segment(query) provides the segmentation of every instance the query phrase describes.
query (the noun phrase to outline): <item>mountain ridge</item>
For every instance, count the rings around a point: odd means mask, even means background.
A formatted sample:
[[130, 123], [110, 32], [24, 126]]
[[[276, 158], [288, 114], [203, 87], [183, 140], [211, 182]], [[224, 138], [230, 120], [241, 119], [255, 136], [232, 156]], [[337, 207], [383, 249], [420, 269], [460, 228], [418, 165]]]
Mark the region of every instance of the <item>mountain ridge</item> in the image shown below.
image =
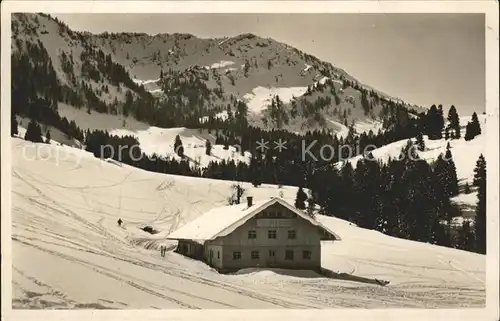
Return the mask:
[[[239, 100], [256, 107], [250, 113], [248, 119], [251, 124], [268, 129], [280, 128], [296, 132], [326, 128], [336, 133], [339, 123], [349, 126], [360, 121], [383, 121], [391, 116], [383, 109], [392, 104], [408, 109], [414, 107], [404, 103], [400, 103], [359, 82], [343, 70], [291, 46], [271, 38], [263, 38], [251, 33], [247, 33], [231, 37], [206, 39], [183, 33], [149, 35], [145, 33], [104, 33], [96, 34], [71, 30], [64, 22], [44, 14], [13, 14], [13, 52], [26, 53], [23, 43], [39, 44], [45, 48], [61, 86], [69, 86], [74, 92], [73, 96], [83, 96], [75, 107], [113, 114], [130, 113], [140, 120], [163, 127], [177, 127], [185, 125], [186, 118], [195, 119], [214, 116], [229, 108], [236, 113]], [[271, 111], [272, 99], [283, 95], [289, 98], [283, 99], [278, 111]], [[165, 121], [164, 117], [176, 119], [172, 125]], [[158, 115], [152, 116], [153, 110], [159, 110]], [[76, 103], [66, 100], [71, 106]], [[255, 94], [255, 90], [260, 90], [261, 94]], [[84, 88], [78, 81], [90, 88]]]

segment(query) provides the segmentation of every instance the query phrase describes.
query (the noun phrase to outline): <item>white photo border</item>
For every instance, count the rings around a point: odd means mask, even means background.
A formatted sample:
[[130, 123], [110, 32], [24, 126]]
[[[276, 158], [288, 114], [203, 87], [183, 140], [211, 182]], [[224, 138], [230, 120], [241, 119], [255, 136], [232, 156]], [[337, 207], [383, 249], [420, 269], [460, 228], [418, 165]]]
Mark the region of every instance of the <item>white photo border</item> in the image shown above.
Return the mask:
[[[499, 134], [498, 130], [499, 104], [499, 50], [498, 1], [482, 1], [6, 1], [2, 1], [1, 40], [1, 68], [2, 72], [1, 91], [1, 241], [2, 318], [7, 320], [178, 320], [266, 320], [327, 320], [334, 319], [363, 320], [447, 320], [499, 320], [499, 179], [498, 175], [499, 161]], [[487, 164], [487, 240], [486, 289], [486, 308], [482, 309], [337, 309], [313, 310], [176, 310], [73, 310], [69, 311], [25, 310], [12, 310], [11, 221], [11, 175], [10, 106], [10, 81], [11, 15], [15, 12], [80, 13], [333, 13], [485, 13], [486, 75], [486, 112], [488, 117], [487, 148], [485, 156]]]

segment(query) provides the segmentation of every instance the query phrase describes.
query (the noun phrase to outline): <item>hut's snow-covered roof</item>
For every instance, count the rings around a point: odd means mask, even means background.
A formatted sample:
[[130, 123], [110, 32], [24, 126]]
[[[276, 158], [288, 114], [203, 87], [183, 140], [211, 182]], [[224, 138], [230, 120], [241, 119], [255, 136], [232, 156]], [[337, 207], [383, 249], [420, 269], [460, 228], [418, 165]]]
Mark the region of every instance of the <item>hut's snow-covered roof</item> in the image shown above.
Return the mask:
[[180, 240], [186, 240], [203, 241], [212, 240], [218, 237], [228, 235], [255, 215], [259, 213], [266, 208], [274, 204], [278, 203], [289, 209], [312, 224], [319, 227], [334, 237], [334, 240], [340, 240], [340, 237], [324, 225], [310, 217], [308, 215], [292, 206], [280, 198], [269, 198], [271, 199], [256, 201], [249, 208], [247, 203], [214, 208], [190, 222], [186, 224], [167, 236], [167, 239]]

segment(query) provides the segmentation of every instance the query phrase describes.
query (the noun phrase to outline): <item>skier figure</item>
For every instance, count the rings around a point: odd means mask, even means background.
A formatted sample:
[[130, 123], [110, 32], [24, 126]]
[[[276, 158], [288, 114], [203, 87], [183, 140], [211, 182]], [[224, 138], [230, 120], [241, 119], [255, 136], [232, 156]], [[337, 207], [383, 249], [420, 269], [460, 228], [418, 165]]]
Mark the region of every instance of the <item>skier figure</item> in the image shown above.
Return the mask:
[[121, 225], [123, 221], [122, 221], [120, 217], [119, 220], [117, 222], [119, 227], [121, 227]]
[[161, 245], [160, 248], [161, 256], [164, 257], [165, 255], [165, 249], [164, 245]]

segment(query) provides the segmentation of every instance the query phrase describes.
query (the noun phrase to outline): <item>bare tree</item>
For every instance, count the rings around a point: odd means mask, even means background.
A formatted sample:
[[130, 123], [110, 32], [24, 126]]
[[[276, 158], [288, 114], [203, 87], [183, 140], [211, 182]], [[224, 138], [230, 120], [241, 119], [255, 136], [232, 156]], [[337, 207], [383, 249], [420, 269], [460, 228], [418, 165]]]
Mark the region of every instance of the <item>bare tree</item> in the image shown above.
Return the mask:
[[244, 195], [245, 191], [245, 190], [240, 183], [235, 183], [231, 185], [231, 194], [228, 198], [228, 202], [230, 205], [235, 204], [240, 204], [241, 197]]

